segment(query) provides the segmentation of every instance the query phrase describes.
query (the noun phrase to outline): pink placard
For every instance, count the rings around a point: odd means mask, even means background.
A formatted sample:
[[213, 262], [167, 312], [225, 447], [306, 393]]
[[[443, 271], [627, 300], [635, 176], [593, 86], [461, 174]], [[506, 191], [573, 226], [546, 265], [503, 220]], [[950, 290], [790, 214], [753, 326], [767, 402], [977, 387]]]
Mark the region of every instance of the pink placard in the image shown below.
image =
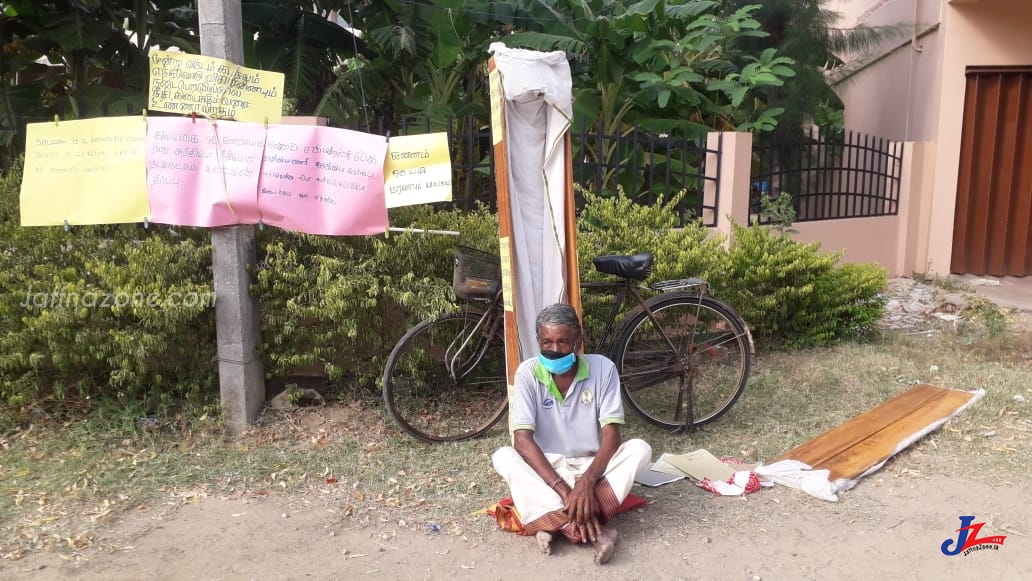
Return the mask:
[[258, 205], [262, 220], [267, 224], [290, 230], [322, 235], [367, 235], [385, 233], [388, 221], [384, 189], [383, 166], [387, 145], [385, 137], [343, 129], [315, 126], [269, 125], [264, 160], [258, 184]]
[[258, 181], [265, 144], [266, 130], [263, 125], [228, 121], [213, 122], [206, 119], [151, 117], [148, 121], [146, 145], [147, 189], [151, 212], [149, 219], [156, 223], [207, 227], [258, 223], [257, 198]]

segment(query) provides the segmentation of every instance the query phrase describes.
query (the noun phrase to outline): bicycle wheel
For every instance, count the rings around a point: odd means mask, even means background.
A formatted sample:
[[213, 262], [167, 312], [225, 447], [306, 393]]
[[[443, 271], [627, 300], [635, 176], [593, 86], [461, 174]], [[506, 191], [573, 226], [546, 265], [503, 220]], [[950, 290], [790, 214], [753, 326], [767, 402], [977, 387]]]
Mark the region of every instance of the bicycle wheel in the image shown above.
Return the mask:
[[420, 322], [409, 330], [396, 344], [387, 361], [382, 383], [383, 395], [389, 415], [407, 434], [427, 442], [459, 441], [475, 437], [491, 429], [506, 412], [508, 402], [504, 342], [499, 329], [492, 332], [477, 325], [483, 313], [469, 310]]
[[751, 340], [743, 320], [731, 307], [711, 296], [688, 293], [667, 293], [649, 299], [646, 303], [659, 325], [642, 309], [635, 311], [622, 323], [615, 347], [615, 361], [620, 373], [622, 393], [628, 405], [650, 423], [667, 429], [690, 428], [716, 420], [734, 404], [743, 392], [750, 370]]

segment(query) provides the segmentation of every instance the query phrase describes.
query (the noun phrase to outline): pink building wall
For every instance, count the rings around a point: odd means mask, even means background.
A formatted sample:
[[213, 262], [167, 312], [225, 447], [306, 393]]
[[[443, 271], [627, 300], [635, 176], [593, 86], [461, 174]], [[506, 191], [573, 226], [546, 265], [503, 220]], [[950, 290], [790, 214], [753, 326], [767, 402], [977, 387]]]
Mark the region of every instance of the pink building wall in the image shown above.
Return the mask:
[[[930, 204], [929, 194], [933, 175], [931, 168], [935, 150], [932, 144], [920, 142], [905, 143], [901, 172], [899, 211], [897, 215], [863, 218], [800, 222], [793, 224], [793, 239], [807, 243], [819, 243], [823, 251], [844, 253], [841, 262], [875, 263], [885, 268], [891, 277], [915, 273], [915, 266], [926, 259], [928, 222], [926, 209]], [[707, 204], [717, 201], [719, 215], [713, 233], [723, 235], [729, 243], [733, 232], [732, 223], [750, 224], [749, 203], [751, 179], [751, 133], [722, 133], [710, 133], [708, 141], [708, 149], [716, 149], [717, 139], [721, 142], [721, 155], [710, 154], [705, 167], [711, 178], [719, 175], [719, 187], [715, 182], [707, 180], [705, 193]], [[704, 216], [709, 223], [713, 216]]]
[[846, 124], [848, 128], [898, 141], [915, 141], [934, 140], [937, 127], [941, 60], [940, 0], [854, 0], [844, 3], [848, 10], [839, 9], [845, 16], [841, 26], [848, 28], [860, 25], [911, 28], [885, 42], [880, 48], [862, 58], [867, 65], [854, 74], [837, 81], [833, 88], [846, 105]]
[[[965, 74], [968, 67], [1032, 65], [1032, 3], [1024, 0], [839, 0], [828, 5], [842, 14], [841, 27], [909, 23], [915, 25], [913, 37], [885, 43], [859, 72], [839, 81], [835, 88], [846, 107], [846, 127], [894, 140], [926, 143], [915, 161], [919, 164], [912, 186], [922, 190], [906, 192], [909, 215], [903, 218], [904, 231], [898, 238], [897, 262], [902, 274], [924, 273], [935, 276], [949, 276], [965, 92]], [[862, 251], [849, 248], [858, 257], [882, 251], [881, 240]], [[813, 235], [834, 236], [825, 226], [812, 226]]]

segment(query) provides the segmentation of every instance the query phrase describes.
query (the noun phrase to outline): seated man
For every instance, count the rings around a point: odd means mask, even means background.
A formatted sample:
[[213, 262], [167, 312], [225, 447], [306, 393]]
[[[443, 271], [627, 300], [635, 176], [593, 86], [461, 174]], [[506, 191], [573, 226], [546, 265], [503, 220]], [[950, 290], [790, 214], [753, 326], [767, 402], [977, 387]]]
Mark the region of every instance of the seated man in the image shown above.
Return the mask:
[[651, 446], [642, 440], [634, 439], [621, 443], [619, 425], [624, 422], [619, 380], [614, 363], [602, 355], [575, 355], [582, 339], [582, 330], [577, 312], [570, 305], [554, 304], [543, 309], [537, 317], [535, 325], [540, 356], [521, 363], [515, 374], [513, 399], [509, 411], [514, 444], [497, 450], [492, 457], [494, 468], [508, 483], [513, 501], [527, 534], [535, 534], [540, 551], [550, 555], [553, 533], [559, 533], [574, 543], [592, 542], [597, 564], [607, 563], [614, 551], [618, 533], [606, 524], [629, 493], [637, 472], [651, 460]]

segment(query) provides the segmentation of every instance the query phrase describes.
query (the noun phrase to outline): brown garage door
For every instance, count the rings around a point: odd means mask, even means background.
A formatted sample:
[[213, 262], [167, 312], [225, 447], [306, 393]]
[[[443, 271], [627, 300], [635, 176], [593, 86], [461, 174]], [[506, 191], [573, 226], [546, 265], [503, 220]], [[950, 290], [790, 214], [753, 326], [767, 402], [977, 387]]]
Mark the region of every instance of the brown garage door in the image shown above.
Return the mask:
[[967, 71], [965, 103], [951, 269], [952, 273], [1000, 276], [1024, 276], [1032, 274], [1032, 142], [1032, 67], [1002, 69], [972, 68]]

